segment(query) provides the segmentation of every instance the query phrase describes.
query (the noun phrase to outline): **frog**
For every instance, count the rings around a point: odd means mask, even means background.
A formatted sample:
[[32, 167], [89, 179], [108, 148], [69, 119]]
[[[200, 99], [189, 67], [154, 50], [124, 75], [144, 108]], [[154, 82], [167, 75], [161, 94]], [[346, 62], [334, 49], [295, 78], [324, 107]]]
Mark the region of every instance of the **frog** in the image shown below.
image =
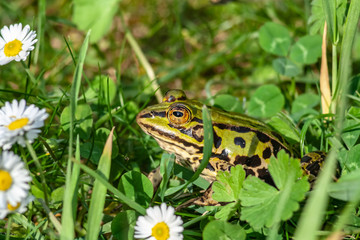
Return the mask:
[[[207, 165], [202, 171], [201, 176], [211, 183], [215, 182], [218, 171], [229, 171], [232, 167], [241, 164], [247, 176], [251, 175], [257, 177], [267, 183], [274, 186], [274, 183], [268, 169], [268, 165], [272, 156], [276, 158], [279, 151], [283, 150], [293, 157], [297, 153], [284, 137], [265, 123], [257, 119], [244, 114], [229, 112], [216, 107], [208, 106], [211, 115], [213, 136], [213, 143], [211, 155]], [[137, 123], [144, 132], [154, 138], [162, 149], [176, 156], [176, 163], [189, 168], [194, 171], [198, 169], [203, 158], [204, 138], [204, 134], [202, 114], [202, 108], [204, 104], [197, 100], [193, 99], [188, 99], [184, 91], [177, 89], [172, 89], [167, 91], [161, 103], [149, 106], [138, 113], [136, 120]], [[300, 161], [303, 172], [314, 180], [321, 168], [325, 155], [322, 151], [316, 151], [304, 156]], [[195, 201], [197, 205], [215, 205], [216, 203], [211, 198], [211, 186], [202, 197]]]

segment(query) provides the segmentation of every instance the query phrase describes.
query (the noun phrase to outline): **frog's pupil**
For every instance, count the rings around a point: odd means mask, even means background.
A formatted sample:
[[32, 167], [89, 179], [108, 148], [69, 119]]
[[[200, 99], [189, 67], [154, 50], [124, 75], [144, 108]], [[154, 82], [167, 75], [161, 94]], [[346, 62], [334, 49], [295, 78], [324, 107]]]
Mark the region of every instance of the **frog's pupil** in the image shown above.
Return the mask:
[[179, 111], [174, 111], [173, 114], [175, 117], [182, 117], [183, 115], [183, 113]]

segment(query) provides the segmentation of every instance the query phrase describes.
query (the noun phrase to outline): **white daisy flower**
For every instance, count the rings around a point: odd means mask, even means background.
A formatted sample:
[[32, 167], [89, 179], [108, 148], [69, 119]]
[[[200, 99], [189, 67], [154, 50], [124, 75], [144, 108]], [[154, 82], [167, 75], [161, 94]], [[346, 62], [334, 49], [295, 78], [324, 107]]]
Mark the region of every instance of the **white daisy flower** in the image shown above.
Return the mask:
[[40, 110], [39, 108], [34, 105], [26, 106], [26, 101], [22, 99], [18, 104], [18, 100], [13, 100], [12, 103], [6, 102], [4, 106], [0, 109], [0, 145], [5, 151], [11, 148], [13, 144], [17, 143], [24, 147], [26, 144], [25, 140], [28, 140], [31, 144], [41, 131], [40, 127], [44, 126], [44, 121], [48, 116], [44, 109]]
[[10, 27], [4, 26], [0, 31], [1, 34], [0, 39], [0, 65], [4, 65], [14, 60], [19, 62], [20, 60], [25, 61], [31, 50], [35, 49], [33, 45], [37, 42], [36, 35], [36, 31], [30, 31], [30, 26], [26, 25], [23, 29], [21, 23], [18, 24], [10, 25]]
[[27, 205], [35, 199], [32, 195], [28, 195], [27, 197], [13, 206], [12, 205], [8, 203], [6, 208], [2, 209], [0, 209], [0, 219], [4, 219], [8, 214], [15, 213], [25, 213], [27, 210]]
[[159, 240], [178, 240], [183, 239], [182, 233], [184, 229], [183, 226], [183, 222], [180, 216], [176, 216], [174, 208], [170, 206], [168, 207], [164, 202], [159, 206], [151, 207], [146, 210], [147, 216], [140, 216], [137, 220], [135, 228], [135, 232], [134, 237], [138, 239]]
[[28, 195], [29, 187], [30, 189], [29, 183], [32, 179], [29, 171], [25, 167], [24, 161], [21, 161], [20, 157], [16, 155], [12, 152], [7, 151], [3, 151], [0, 156], [0, 209], [7, 208], [7, 204], [10, 204], [11, 206], [15, 206], [24, 199]]

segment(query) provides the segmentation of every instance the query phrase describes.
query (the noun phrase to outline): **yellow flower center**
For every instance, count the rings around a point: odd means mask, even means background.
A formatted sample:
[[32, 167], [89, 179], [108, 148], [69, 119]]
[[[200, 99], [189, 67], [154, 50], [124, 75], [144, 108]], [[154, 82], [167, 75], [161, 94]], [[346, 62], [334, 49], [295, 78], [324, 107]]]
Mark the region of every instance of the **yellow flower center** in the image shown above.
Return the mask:
[[169, 228], [167, 224], [164, 222], [159, 222], [161, 223], [157, 223], [152, 229], [152, 236], [157, 240], [167, 240], [170, 236], [169, 232]]
[[20, 118], [15, 120], [7, 126], [9, 130], [14, 130], [24, 127], [29, 121], [29, 119], [27, 118]]
[[22, 42], [16, 39], [12, 41], [5, 44], [4, 50], [4, 54], [8, 57], [13, 57], [19, 54], [22, 49]]
[[9, 189], [12, 183], [12, 178], [10, 174], [10, 173], [4, 170], [0, 170], [0, 191], [5, 191]]
[[16, 206], [12, 206], [12, 205], [8, 203], [7, 206], [7, 207], [9, 211], [13, 211], [17, 210], [20, 206], [21, 205], [19, 201]]

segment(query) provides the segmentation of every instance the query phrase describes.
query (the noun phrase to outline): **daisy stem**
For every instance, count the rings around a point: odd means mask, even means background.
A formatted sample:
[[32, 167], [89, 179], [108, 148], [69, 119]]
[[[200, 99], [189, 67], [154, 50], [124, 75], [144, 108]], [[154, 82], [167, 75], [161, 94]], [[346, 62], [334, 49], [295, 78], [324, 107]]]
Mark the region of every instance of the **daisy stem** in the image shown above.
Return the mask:
[[10, 233], [11, 233], [10, 231], [12, 223], [12, 215], [10, 215], [8, 219], [7, 226], [6, 235], [5, 240], [9, 240], [10, 238]]
[[46, 205], [49, 205], [48, 197], [47, 192], [47, 187], [45, 177], [43, 173], [41, 165], [36, 155], [35, 151], [30, 143], [26, 139], [26, 145], [29, 151], [31, 156], [34, 161], [38, 171], [40, 175], [42, 187], [43, 187], [44, 197], [44, 198]]

